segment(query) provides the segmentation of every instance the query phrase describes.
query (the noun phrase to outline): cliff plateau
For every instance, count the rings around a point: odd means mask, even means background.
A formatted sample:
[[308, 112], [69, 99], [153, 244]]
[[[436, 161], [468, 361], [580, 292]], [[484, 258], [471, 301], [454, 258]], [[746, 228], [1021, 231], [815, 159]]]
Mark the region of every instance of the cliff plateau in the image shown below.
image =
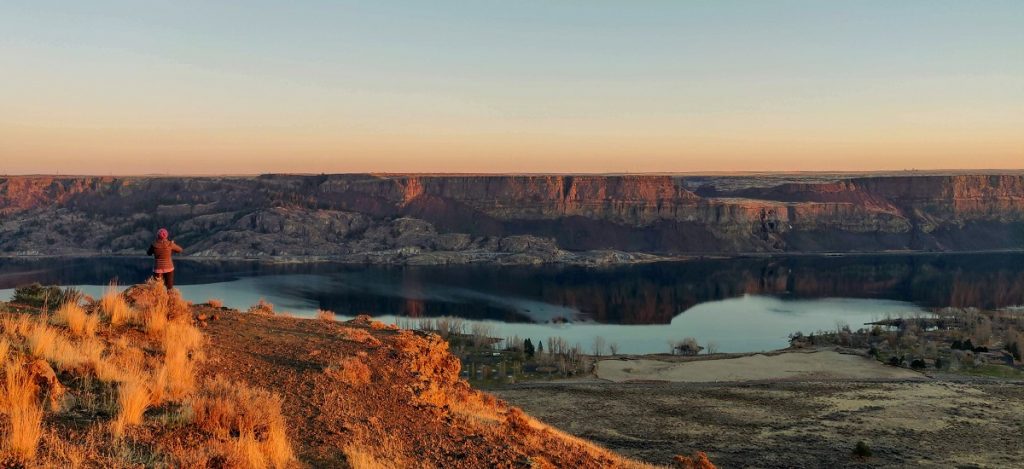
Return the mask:
[[249, 258], [322, 258], [354, 262], [428, 264], [484, 262], [519, 264], [554, 262], [597, 264], [645, 261], [675, 256], [756, 253], [1018, 250], [1024, 248], [1024, 174], [897, 175], [741, 176], [596, 175], [266, 175], [250, 177], [91, 177], [17, 176], [0, 178], [0, 255], [135, 255], [143, 253], [158, 226], [168, 227], [191, 256]]

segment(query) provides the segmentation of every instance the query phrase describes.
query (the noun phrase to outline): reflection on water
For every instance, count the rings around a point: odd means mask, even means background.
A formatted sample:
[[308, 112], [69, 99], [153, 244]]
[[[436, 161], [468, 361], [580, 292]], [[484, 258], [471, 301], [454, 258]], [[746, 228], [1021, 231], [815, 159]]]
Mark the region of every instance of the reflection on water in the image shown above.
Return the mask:
[[[559, 266], [535, 267], [459, 266], [435, 267], [375, 267], [329, 264], [263, 264], [252, 262], [216, 262], [178, 261], [177, 279], [185, 296], [195, 302], [217, 297], [230, 306], [244, 308], [264, 296], [280, 310], [310, 316], [317, 308], [332, 309], [344, 317], [357, 315], [430, 317], [451, 316], [496, 322], [500, 333], [540, 339], [556, 334], [586, 346], [596, 334], [618, 343], [624, 352], [668, 351], [667, 341], [691, 335], [702, 341], [715, 340], [722, 351], [761, 350], [784, 346], [788, 332], [833, 328], [838, 320], [856, 326], [886, 315], [918, 311], [921, 306], [975, 306], [989, 308], [1024, 304], [1024, 254], [989, 255], [869, 256], [710, 260], [592, 269]], [[129, 258], [91, 259], [0, 260], [0, 289], [35, 282], [81, 286], [95, 296], [112, 277], [125, 284], [139, 282], [147, 277], [150, 260]], [[10, 291], [0, 290], [0, 297], [9, 297]]]

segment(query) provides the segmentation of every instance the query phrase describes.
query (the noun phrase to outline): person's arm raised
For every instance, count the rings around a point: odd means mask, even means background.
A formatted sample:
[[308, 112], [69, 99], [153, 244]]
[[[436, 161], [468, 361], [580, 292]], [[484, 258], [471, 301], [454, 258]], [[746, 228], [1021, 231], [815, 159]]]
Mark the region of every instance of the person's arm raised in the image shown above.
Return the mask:
[[179, 245], [172, 241], [171, 244], [171, 248], [173, 252], [177, 253], [181, 253], [183, 252], [183, 248]]

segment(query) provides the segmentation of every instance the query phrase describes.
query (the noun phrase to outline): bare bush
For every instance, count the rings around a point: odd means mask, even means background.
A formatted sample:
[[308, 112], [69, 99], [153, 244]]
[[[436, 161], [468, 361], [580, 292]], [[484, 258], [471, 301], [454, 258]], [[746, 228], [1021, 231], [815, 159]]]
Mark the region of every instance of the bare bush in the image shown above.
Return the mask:
[[601, 336], [595, 336], [593, 340], [593, 352], [595, 356], [600, 356], [604, 354], [606, 344], [606, 340]]
[[315, 315], [316, 319], [327, 322], [333, 322], [336, 320], [336, 316], [334, 312], [329, 310], [318, 309]]
[[495, 333], [495, 328], [492, 324], [481, 322], [474, 322], [471, 326], [471, 333], [473, 345], [478, 348], [490, 348], [492, 342], [492, 338]]

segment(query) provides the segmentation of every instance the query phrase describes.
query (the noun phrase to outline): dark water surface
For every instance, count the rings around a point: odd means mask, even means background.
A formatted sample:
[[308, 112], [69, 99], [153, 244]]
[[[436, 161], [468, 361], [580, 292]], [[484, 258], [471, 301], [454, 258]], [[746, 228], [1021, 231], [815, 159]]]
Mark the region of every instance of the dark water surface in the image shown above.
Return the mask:
[[[398, 316], [421, 317], [455, 316], [493, 324], [501, 336], [516, 334], [538, 340], [558, 335], [589, 348], [597, 335], [628, 353], [668, 351], [667, 342], [691, 335], [701, 342], [715, 341], [720, 351], [755, 351], [784, 347], [789, 332], [830, 329], [843, 322], [855, 327], [887, 315], [916, 314], [928, 307], [963, 306], [994, 308], [1024, 304], [1024, 254], [948, 254], [944, 255], [812, 256], [710, 260], [625, 266], [598, 269], [562, 266], [525, 267], [469, 266], [391, 267], [321, 263], [275, 264], [270, 263], [176, 260], [178, 284], [186, 298], [198, 302], [217, 297], [230, 306], [243, 309], [263, 296], [280, 310], [310, 316], [317, 308], [330, 309], [347, 318], [364, 312], [392, 322]], [[13, 287], [33, 282], [77, 286], [96, 296], [112, 278], [125, 285], [145, 280], [152, 262], [144, 258], [72, 258], [68, 259], [0, 259], [0, 299], [9, 299]]]

